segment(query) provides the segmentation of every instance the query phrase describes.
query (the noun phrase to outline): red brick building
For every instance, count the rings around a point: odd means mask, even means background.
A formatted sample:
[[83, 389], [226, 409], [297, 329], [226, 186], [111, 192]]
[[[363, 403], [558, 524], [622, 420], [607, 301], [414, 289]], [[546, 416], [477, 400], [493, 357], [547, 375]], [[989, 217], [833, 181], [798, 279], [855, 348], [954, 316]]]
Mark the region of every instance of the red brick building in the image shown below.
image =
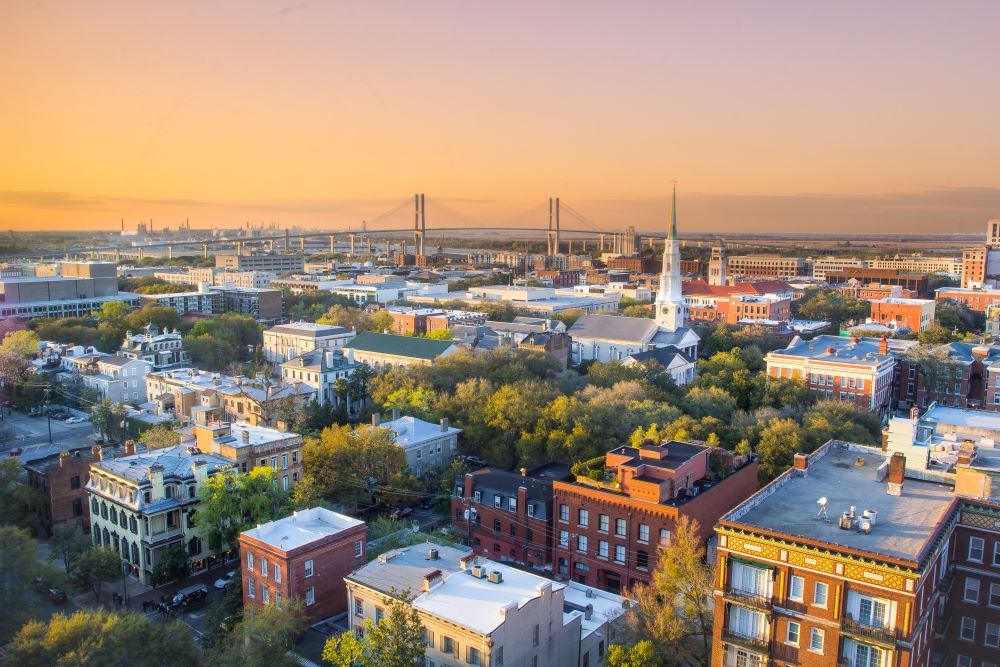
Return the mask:
[[537, 280], [552, 280], [552, 287], [559, 288], [571, 287], [581, 284], [581, 278], [585, 272], [578, 270], [557, 269], [537, 270], [536, 272]]
[[712, 667], [913, 667], [929, 665], [948, 667], [989, 667], [1000, 654], [1000, 539], [1000, 502], [982, 495], [983, 475], [970, 484], [974, 492], [963, 496], [963, 470], [958, 468], [958, 488], [946, 479], [906, 479], [903, 454], [888, 458], [876, 448], [831, 441], [809, 456], [796, 455], [795, 465], [719, 521]]
[[922, 331], [934, 322], [935, 312], [935, 300], [926, 299], [885, 298], [871, 301], [871, 309], [870, 320], [897, 329], [905, 327], [914, 332]]
[[[553, 484], [555, 511], [553, 527], [555, 572], [559, 576], [617, 593], [638, 582], [648, 582], [657, 562], [660, 547], [667, 544], [681, 516], [698, 521], [702, 539], [707, 541], [718, 518], [752, 494], [757, 489], [757, 462], [743, 457], [733, 457], [731, 453], [693, 442], [670, 441], [658, 445], [647, 443], [638, 448], [621, 447], [607, 453], [603, 468], [594, 471], [600, 480], [578, 475], [574, 481], [558, 481]], [[717, 473], [722, 469], [731, 469], [725, 477]]]
[[898, 286], [908, 291], [918, 298], [926, 298], [928, 294], [928, 278], [926, 274], [905, 273], [892, 269], [860, 268], [846, 268], [840, 271], [826, 272], [826, 281], [833, 286], [874, 283], [882, 285]]
[[559, 463], [551, 463], [529, 471], [523, 469], [518, 473], [495, 468], [488, 468], [466, 474], [456, 487], [451, 502], [453, 527], [462, 535], [470, 539], [470, 545], [476, 552], [502, 562], [512, 562], [542, 568], [552, 563], [553, 482], [571, 478], [569, 465]]
[[986, 281], [986, 270], [988, 253], [986, 246], [977, 246], [963, 249], [961, 280], [960, 286], [964, 288], [980, 287], [984, 285]]
[[950, 300], [967, 305], [972, 310], [978, 312], [985, 312], [990, 308], [1000, 304], [1000, 289], [985, 288], [959, 288], [949, 287], [937, 289], [936, 296], [937, 300]]
[[309, 619], [315, 620], [329, 617], [346, 610], [346, 589], [344, 577], [365, 563], [367, 528], [365, 522], [319, 507], [295, 512], [292, 516], [264, 524], [243, 532], [239, 540], [242, 573], [244, 605], [264, 605], [272, 603], [279, 607], [287, 600], [294, 598], [304, 603]]
[[43, 500], [39, 513], [39, 517], [47, 533], [51, 534], [54, 527], [64, 524], [78, 525], [85, 532], [90, 532], [89, 507], [86, 488], [91, 460], [91, 449], [87, 448], [66, 451], [40, 459], [34, 460], [24, 465], [28, 479], [28, 484], [40, 492]]

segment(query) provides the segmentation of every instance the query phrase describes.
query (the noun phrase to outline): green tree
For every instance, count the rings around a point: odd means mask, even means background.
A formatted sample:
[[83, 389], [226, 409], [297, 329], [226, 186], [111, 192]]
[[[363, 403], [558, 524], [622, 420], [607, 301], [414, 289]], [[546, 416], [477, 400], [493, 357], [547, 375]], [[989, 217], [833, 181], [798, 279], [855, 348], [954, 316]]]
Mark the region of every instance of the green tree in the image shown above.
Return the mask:
[[9, 526], [0, 526], [0, 637], [6, 637], [23, 620], [28, 610], [26, 601], [29, 594], [29, 585], [41, 567], [37, 557], [37, 542], [25, 529]]
[[567, 328], [571, 327], [578, 319], [586, 314], [586, 312], [580, 309], [568, 309], [553, 316], [553, 319], [563, 323]]
[[866, 410], [860, 410], [853, 404], [841, 401], [826, 400], [820, 402], [805, 412], [802, 418], [802, 424], [805, 442], [804, 452], [811, 452], [832, 439], [871, 445], [877, 444], [881, 436], [881, 422], [878, 416]]
[[91, 547], [90, 539], [79, 526], [67, 524], [56, 525], [49, 540], [49, 560], [58, 560], [62, 562], [65, 572], [71, 573], [77, 562]]
[[944, 328], [963, 333], [975, 332], [983, 330], [985, 317], [984, 313], [973, 311], [966, 304], [949, 300], [942, 300], [937, 303], [935, 311], [935, 317], [937, 321]]
[[123, 320], [130, 310], [128, 305], [124, 302], [120, 301], [110, 301], [104, 303], [99, 311], [96, 311], [94, 314], [98, 319], [104, 321], [108, 320], [113, 321], [118, 321]]
[[322, 654], [323, 660], [336, 667], [353, 667], [361, 663], [368, 667], [400, 667], [422, 663], [426, 648], [423, 629], [418, 612], [411, 606], [409, 596], [402, 595], [388, 601], [387, 613], [377, 624], [370, 619], [365, 619], [363, 635], [360, 639], [350, 632], [328, 639]]
[[225, 640], [208, 654], [208, 664], [214, 667], [298, 667], [298, 659], [289, 653], [294, 647], [296, 639], [307, 629], [307, 617], [301, 604], [292, 599], [284, 601], [281, 609], [271, 603], [263, 607], [252, 606], [245, 609], [241, 620]]
[[17, 458], [9, 457], [0, 461], [0, 525], [21, 527], [33, 531], [38, 523], [37, 516], [42, 500], [40, 492], [22, 481], [20, 464]]
[[786, 469], [791, 466], [795, 453], [802, 451], [805, 442], [802, 428], [792, 419], [771, 419], [763, 430], [756, 451], [759, 458], [759, 476], [762, 483], [769, 482]]
[[453, 338], [453, 334], [451, 329], [439, 329], [423, 334], [423, 337], [429, 339], [445, 341], [451, 341]]
[[[656, 661], [644, 664], [679, 665], [694, 662], [708, 666], [711, 640], [714, 602], [711, 595], [714, 588], [712, 568], [705, 562], [705, 550], [701, 543], [700, 528], [696, 521], [683, 517], [678, 523], [667, 547], [660, 552], [649, 585], [638, 584], [628, 594], [637, 603], [626, 612], [626, 619], [636, 642], [649, 641]], [[640, 655], [647, 655], [649, 650], [644, 648]]]
[[833, 288], [818, 287], [806, 289], [801, 298], [793, 302], [792, 307], [795, 314], [799, 319], [822, 320], [829, 321], [834, 327], [839, 329], [844, 322], [853, 321], [861, 321], [870, 315], [870, 303], [852, 296], [839, 289]]
[[324, 315], [316, 321], [321, 324], [328, 324], [348, 328], [352, 328], [359, 332], [371, 330], [372, 318], [366, 312], [356, 307], [351, 307], [341, 304], [335, 304]]
[[166, 306], [156, 306], [150, 304], [136, 310], [125, 316], [122, 321], [126, 328], [137, 332], [151, 324], [161, 331], [168, 329], [178, 329], [181, 324], [181, 318], [174, 308]]
[[394, 322], [391, 314], [386, 311], [382, 310], [371, 315], [368, 324], [371, 331], [380, 332], [387, 330], [391, 330]]
[[918, 341], [923, 345], [936, 345], [949, 343], [957, 339], [951, 329], [944, 327], [938, 322], [934, 322], [917, 334]]
[[154, 571], [157, 582], [162, 583], [174, 582], [186, 577], [192, 572], [186, 549], [183, 543], [174, 543], [168, 547], [158, 559]]
[[653, 310], [647, 306], [639, 305], [632, 305], [624, 308], [621, 312], [621, 316], [640, 318], [647, 318], [652, 319], [654, 316]]
[[201, 504], [194, 517], [195, 525], [202, 529], [210, 549], [217, 555], [221, 555], [228, 547], [235, 546], [240, 532], [250, 526], [280, 518], [288, 507], [289, 499], [278, 483], [276, 472], [270, 468], [258, 467], [247, 473], [230, 470], [213, 475], [207, 479], [200, 492]]
[[403, 415], [410, 415], [426, 421], [436, 421], [438, 418], [434, 410], [434, 405], [437, 397], [434, 392], [421, 387], [411, 389], [399, 389], [388, 396], [383, 408], [388, 411], [397, 407]]
[[154, 450], [174, 446], [180, 444], [180, 434], [168, 426], [163, 424], [158, 424], [142, 432], [139, 441], [146, 445], [147, 450]]
[[72, 579], [81, 589], [88, 590], [94, 594], [95, 600], [99, 602], [102, 590], [104, 584], [120, 576], [122, 572], [122, 565], [119, 556], [113, 549], [106, 547], [94, 547], [80, 555], [73, 570], [70, 574]]
[[184, 337], [183, 342], [184, 346], [188, 351], [194, 364], [205, 369], [217, 372], [222, 372], [238, 361], [241, 352], [234, 341], [207, 334], [200, 335], [188, 335]]
[[0, 350], [17, 354], [27, 358], [35, 358], [38, 354], [40, 341], [39, 337], [35, 332], [24, 330], [20, 330], [7, 333], [0, 344]]
[[75, 612], [71, 616], [56, 614], [47, 622], [32, 619], [22, 627], [8, 648], [7, 662], [25, 667], [49, 667], [56, 665], [83, 667], [99, 667], [109, 665], [128, 665], [132, 667], [163, 667], [198, 664], [198, 656], [189, 628], [180, 621], [155, 622], [138, 613], [118, 613], [102, 609]]
[[608, 667], [647, 667], [656, 663], [656, 657], [652, 642], [648, 640], [643, 640], [630, 647], [617, 644], [609, 645], [607, 663]]

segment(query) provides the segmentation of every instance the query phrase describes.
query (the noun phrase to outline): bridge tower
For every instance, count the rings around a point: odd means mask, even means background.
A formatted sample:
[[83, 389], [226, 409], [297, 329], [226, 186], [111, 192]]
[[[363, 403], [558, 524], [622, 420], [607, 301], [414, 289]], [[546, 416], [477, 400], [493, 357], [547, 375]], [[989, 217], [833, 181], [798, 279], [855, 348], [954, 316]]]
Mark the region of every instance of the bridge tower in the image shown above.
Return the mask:
[[555, 199], [549, 198], [549, 224], [547, 236], [548, 238], [548, 255], [552, 256], [559, 253], [560, 239], [560, 215], [559, 211], [560, 207], [559, 200], [557, 196]]
[[425, 215], [425, 198], [423, 193], [415, 196], [415, 215], [414, 238], [414, 246], [415, 254], [419, 256], [424, 255], [425, 245], [426, 220]]

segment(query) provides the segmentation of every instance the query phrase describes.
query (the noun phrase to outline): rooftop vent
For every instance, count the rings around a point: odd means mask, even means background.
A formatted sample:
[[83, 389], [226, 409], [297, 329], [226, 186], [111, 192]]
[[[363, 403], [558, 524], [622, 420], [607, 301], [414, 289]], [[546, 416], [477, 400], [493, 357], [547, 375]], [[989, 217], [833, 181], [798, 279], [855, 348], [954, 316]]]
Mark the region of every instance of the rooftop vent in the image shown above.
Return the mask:
[[490, 583], [496, 584], [500, 584], [502, 581], [502, 574], [499, 570], [494, 570], [489, 572], [488, 579]]
[[486, 575], [486, 571], [484, 567], [480, 565], [474, 565], [470, 571], [472, 575], [477, 578], [482, 578]]
[[438, 549], [434, 548], [429, 548], [428, 553], [427, 560], [439, 560], [439, 553]]

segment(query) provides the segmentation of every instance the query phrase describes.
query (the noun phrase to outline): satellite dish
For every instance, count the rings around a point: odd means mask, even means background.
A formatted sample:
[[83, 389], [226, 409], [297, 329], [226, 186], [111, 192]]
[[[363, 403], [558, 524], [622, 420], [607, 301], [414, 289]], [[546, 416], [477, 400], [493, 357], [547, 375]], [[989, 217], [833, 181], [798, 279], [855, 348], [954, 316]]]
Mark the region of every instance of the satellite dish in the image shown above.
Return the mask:
[[817, 514], [816, 518], [824, 521], [828, 521], [827, 506], [828, 501], [827, 497], [822, 497], [816, 501], [820, 508]]
[[817, 505], [818, 504], [822, 507], [826, 506], [828, 501], [826, 497], [821, 497], [821, 498], [817, 500]]

